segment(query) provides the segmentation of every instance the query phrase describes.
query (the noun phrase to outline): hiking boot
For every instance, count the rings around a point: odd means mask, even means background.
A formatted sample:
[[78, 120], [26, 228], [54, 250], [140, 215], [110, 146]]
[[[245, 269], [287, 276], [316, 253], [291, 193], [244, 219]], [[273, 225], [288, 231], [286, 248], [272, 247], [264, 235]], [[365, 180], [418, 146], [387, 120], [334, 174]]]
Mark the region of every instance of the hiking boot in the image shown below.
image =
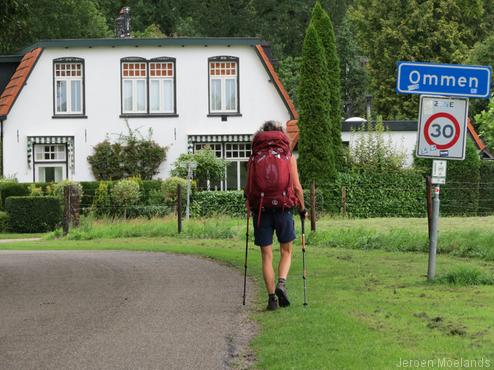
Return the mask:
[[276, 288], [275, 293], [278, 298], [279, 303], [280, 307], [287, 307], [290, 305], [290, 301], [289, 301], [286, 288], [284, 284], [282, 283], [278, 283]]
[[275, 295], [273, 294], [274, 295], [269, 295], [267, 308], [265, 308], [269, 311], [272, 311], [278, 309], [278, 303]]

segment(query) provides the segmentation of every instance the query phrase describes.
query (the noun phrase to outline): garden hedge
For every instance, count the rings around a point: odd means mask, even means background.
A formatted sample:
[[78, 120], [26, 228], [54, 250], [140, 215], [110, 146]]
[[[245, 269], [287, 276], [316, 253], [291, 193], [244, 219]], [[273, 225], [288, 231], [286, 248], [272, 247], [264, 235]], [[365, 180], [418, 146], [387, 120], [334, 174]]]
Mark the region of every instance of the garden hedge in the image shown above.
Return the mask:
[[6, 199], [5, 208], [9, 216], [9, 221], [10, 229], [15, 232], [31, 233], [52, 231], [62, 222], [62, 212], [59, 198], [51, 196], [12, 196]]
[[0, 232], [7, 232], [9, 229], [9, 217], [7, 212], [1, 211], [0, 212]]
[[0, 182], [0, 190], [1, 210], [5, 209], [5, 203], [7, 198], [11, 196], [25, 196], [29, 195], [29, 186], [32, 184], [26, 183], [19, 183], [12, 181], [6, 181], [4, 182]]

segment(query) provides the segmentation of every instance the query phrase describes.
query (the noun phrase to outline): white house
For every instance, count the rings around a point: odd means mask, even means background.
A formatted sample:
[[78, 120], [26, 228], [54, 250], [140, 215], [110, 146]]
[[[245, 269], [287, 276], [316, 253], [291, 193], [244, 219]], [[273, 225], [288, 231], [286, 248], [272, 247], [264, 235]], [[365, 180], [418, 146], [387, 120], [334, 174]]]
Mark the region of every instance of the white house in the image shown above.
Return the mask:
[[0, 57], [0, 118], [3, 153], [3, 176], [15, 176], [20, 182], [57, 181], [65, 178], [81, 181], [94, 180], [87, 157], [93, 153], [93, 147], [107, 138], [127, 132], [126, 123], [145, 134], [152, 128], [153, 139], [161, 145], [168, 147], [167, 157], [157, 177], [167, 178], [172, 165], [180, 154], [209, 144], [218, 155], [234, 163], [228, 167], [223, 186], [227, 189], [241, 189], [245, 180], [245, 164], [250, 153], [250, 137], [265, 120], [291, 121], [296, 124], [297, 112], [277, 76], [269, 58], [269, 48], [262, 40], [255, 38], [184, 38], [142, 39], [107, 39], [49, 40], [39, 42], [23, 50], [20, 55]]
[[[298, 144], [298, 115], [293, 104], [277, 76], [270, 59], [269, 46], [258, 38], [181, 38], [147, 39], [116, 38], [108, 39], [48, 40], [39, 42], [23, 50], [18, 55], [0, 56], [0, 138], [2, 145], [2, 175], [15, 177], [22, 182], [44, 182], [68, 179], [83, 181], [94, 179], [87, 157], [93, 153], [93, 147], [107, 138], [114, 139], [121, 133], [126, 133], [126, 124], [144, 134], [152, 129], [154, 141], [168, 148], [166, 161], [161, 166], [158, 178], [168, 178], [171, 167], [180, 154], [199, 149], [208, 144], [221, 157], [232, 163], [227, 169], [224, 181], [219, 185], [224, 189], [241, 189], [245, 183], [246, 162], [250, 153], [250, 137], [265, 120], [275, 120], [286, 123], [293, 149]], [[416, 138], [417, 122], [385, 122], [393, 141], [407, 152], [409, 164]], [[352, 142], [351, 129], [360, 124], [353, 122], [342, 122], [342, 141], [348, 143]], [[481, 151], [485, 146], [469, 123], [469, 131]]]

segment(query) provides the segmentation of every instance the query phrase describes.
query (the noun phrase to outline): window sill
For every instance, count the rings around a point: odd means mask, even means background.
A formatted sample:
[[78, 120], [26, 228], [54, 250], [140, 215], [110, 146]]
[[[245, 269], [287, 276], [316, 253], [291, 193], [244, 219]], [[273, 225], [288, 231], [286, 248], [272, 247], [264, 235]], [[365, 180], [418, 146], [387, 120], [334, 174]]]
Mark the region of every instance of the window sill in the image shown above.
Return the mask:
[[85, 115], [77, 114], [58, 114], [52, 116], [52, 119], [85, 119], [89, 118]]
[[149, 113], [151, 114], [143, 113], [130, 114], [124, 113], [126, 114], [122, 114], [118, 117], [123, 118], [147, 118], [160, 117], [164, 118], [169, 117], [179, 117], [179, 115], [175, 113]]
[[242, 117], [242, 114], [240, 113], [233, 112], [230, 112], [226, 113], [210, 113], [206, 116], [209, 117]]

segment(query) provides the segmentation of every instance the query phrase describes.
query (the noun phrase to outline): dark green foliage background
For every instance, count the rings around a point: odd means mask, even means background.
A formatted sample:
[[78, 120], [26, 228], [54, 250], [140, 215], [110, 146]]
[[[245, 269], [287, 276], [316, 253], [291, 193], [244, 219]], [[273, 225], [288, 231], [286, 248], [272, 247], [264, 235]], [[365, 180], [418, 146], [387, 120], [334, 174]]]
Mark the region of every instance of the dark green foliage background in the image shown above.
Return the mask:
[[43, 196], [44, 197], [19, 196], [11, 196], [6, 200], [5, 207], [9, 217], [10, 230], [23, 233], [32, 233], [52, 231], [62, 222], [62, 212], [59, 197]]

